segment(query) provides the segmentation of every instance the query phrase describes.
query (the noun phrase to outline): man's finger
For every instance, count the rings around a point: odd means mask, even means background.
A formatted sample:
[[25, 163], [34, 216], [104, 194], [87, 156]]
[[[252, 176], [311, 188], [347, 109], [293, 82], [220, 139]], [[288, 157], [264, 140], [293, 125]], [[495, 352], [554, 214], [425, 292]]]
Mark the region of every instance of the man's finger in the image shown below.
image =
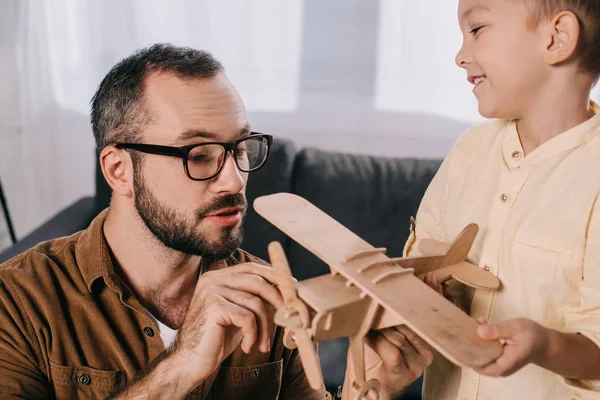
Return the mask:
[[282, 308], [284, 304], [280, 291], [261, 276], [256, 274], [234, 270], [222, 275], [219, 280], [219, 284], [232, 289], [250, 293], [259, 297], [270, 304], [277, 309]]
[[405, 364], [410, 369], [418, 369], [423, 363], [419, 353], [403, 333], [394, 328], [387, 328], [378, 332], [399, 349]]
[[269, 318], [265, 305], [262, 299], [259, 297], [249, 293], [227, 288], [223, 288], [220, 293], [221, 296], [230, 302], [234, 304], [249, 310], [253, 313], [257, 322], [258, 338], [259, 350], [265, 353], [270, 350], [270, 341]]
[[255, 263], [247, 262], [248, 263], [243, 263], [226, 268], [212, 271], [206, 273], [206, 274], [217, 275], [226, 275], [230, 273], [243, 273], [257, 275], [261, 277], [267, 281], [271, 284], [275, 285], [277, 281], [276, 275], [272, 267], [259, 264]]
[[239, 272], [248, 273], [261, 276], [262, 278], [266, 280], [273, 285], [277, 284], [277, 279], [276, 274], [273, 268], [269, 266], [262, 265], [255, 263], [241, 263], [230, 268]]
[[417, 352], [421, 355], [423, 359], [426, 364], [425, 367], [429, 365], [433, 360], [433, 350], [431, 346], [417, 335], [416, 333], [411, 330], [405, 325], [401, 325], [394, 328], [404, 335], [412, 345]]
[[230, 302], [226, 302], [222, 307], [221, 311], [226, 324], [232, 325], [238, 327], [242, 332], [243, 336], [241, 346], [242, 351], [247, 354], [251, 351], [252, 347], [256, 342], [258, 336], [257, 331], [257, 322], [254, 314], [245, 308]]
[[375, 331], [370, 331], [365, 337], [365, 343], [372, 349], [373, 349], [382, 360], [386, 366], [392, 366], [395, 370], [400, 371], [404, 370], [408, 371], [408, 367], [399, 349], [399, 346], [397, 346], [387, 339], [379, 332]]

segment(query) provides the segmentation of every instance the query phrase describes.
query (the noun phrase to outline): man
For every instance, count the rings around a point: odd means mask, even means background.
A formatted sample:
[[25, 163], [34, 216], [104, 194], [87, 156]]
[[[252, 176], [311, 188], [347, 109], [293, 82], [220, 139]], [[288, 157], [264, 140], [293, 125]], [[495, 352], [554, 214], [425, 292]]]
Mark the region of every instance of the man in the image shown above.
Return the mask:
[[[97, 217], [86, 231], [41, 244], [0, 267], [0, 397], [41, 398], [181, 398], [326, 399], [325, 389], [314, 390], [309, 387], [296, 351], [283, 348], [281, 331], [273, 323], [274, 310], [283, 305], [273, 272], [266, 264], [239, 249], [242, 237], [241, 222], [248, 206], [244, 194], [248, 173], [261, 167], [267, 159], [271, 136], [251, 133], [243, 103], [218, 62], [207, 52], [156, 44], [121, 61], [105, 76], [92, 101], [92, 125], [100, 156], [102, 172], [113, 192], [110, 208]], [[378, 377], [385, 383], [384, 395], [395, 397], [406, 384], [406, 367], [420, 372], [428, 353], [408, 365], [401, 355], [408, 344], [386, 333], [372, 334], [373, 360], [380, 361]]]

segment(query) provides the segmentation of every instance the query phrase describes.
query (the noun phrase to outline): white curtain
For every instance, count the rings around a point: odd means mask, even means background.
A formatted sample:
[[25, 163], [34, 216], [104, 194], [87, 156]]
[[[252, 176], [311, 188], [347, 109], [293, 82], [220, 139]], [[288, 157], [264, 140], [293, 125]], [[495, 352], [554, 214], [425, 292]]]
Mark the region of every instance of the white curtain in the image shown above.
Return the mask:
[[[160, 41], [209, 50], [221, 60], [244, 99], [254, 127], [295, 141], [300, 145], [318, 146], [325, 149], [382, 155], [442, 158], [461, 131], [480, 117], [464, 73], [453, 62], [461, 40], [456, 20], [456, 0], [173, 0], [0, 0], [0, 174], [18, 236], [22, 236], [82, 196], [94, 194], [94, 144], [89, 122], [89, 102], [96, 87], [112, 65], [138, 48]], [[600, 101], [598, 89], [593, 96]]]
[[471, 86], [466, 79], [466, 73], [454, 63], [455, 56], [461, 45], [462, 38], [457, 21], [457, 1], [422, 0], [418, 2], [390, 0], [380, 0], [380, 13], [378, 55], [378, 66], [375, 107], [382, 111], [428, 113], [444, 117], [462, 120], [470, 123], [482, 119], [478, 114], [476, 100], [471, 91]]
[[[458, 26], [457, 1], [437, 0], [403, 1], [393, 0], [380, 0], [380, 9], [377, 80], [375, 103], [376, 108], [383, 111], [426, 113], [459, 120], [471, 123], [482, 119], [478, 113], [477, 103], [472, 91], [472, 85], [466, 80], [466, 72], [455, 64], [455, 57], [462, 43], [462, 36]], [[592, 98], [600, 102], [600, 87], [595, 87]]]

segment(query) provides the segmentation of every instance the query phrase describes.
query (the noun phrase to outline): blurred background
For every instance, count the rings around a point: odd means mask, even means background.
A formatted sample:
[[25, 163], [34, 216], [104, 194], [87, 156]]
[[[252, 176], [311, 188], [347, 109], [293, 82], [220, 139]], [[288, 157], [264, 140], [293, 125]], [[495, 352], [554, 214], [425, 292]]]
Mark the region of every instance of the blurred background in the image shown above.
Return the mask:
[[[401, 157], [442, 158], [462, 131], [480, 118], [465, 73], [453, 63], [461, 42], [454, 0], [215, 0], [94, 0], [90, 1], [68, 0], [37, 1], [0, 0], [0, 178], [17, 238], [24, 236], [67, 205], [94, 191], [94, 146], [89, 120], [89, 101], [101, 79], [116, 62], [136, 49], [160, 41], [209, 50], [221, 60], [246, 103], [253, 129], [293, 140], [298, 145], [346, 152]], [[10, 243], [6, 227], [0, 227], [0, 249]]]
[[[277, 191], [292, 191], [307, 198], [373, 244], [387, 247], [390, 255], [400, 255], [408, 230], [409, 216], [414, 215], [424, 191], [442, 159], [460, 134], [481, 118], [465, 72], [453, 63], [462, 40], [456, 19], [456, 0], [0, 0], [0, 195], [0, 202], [9, 212], [13, 230], [0, 212], [0, 262], [43, 240], [82, 230], [100, 210], [107, 206], [111, 191], [97, 172], [95, 148], [89, 120], [89, 102], [98, 84], [113, 65], [135, 50], [160, 41], [207, 50], [220, 59], [245, 102], [253, 130], [274, 134], [277, 140], [266, 167], [252, 176], [248, 188], [249, 199]], [[319, 349], [327, 386], [334, 390], [343, 380], [347, 341], [324, 342]], [[264, 258], [268, 241], [287, 239], [255, 214], [248, 213], [246, 250]], [[288, 240], [285, 247], [296, 277], [303, 279], [328, 272], [327, 266]], [[406, 398], [419, 399], [420, 382], [416, 383]], [[592, 97], [600, 102], [598, 88]], [[21, 244], [12, 247], [13, 237]]]

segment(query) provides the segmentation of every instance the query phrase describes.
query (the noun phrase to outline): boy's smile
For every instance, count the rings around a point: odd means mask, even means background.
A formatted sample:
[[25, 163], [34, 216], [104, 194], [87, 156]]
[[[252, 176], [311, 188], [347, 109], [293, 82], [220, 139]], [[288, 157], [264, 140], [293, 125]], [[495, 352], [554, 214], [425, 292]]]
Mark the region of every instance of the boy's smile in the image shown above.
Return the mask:
[[475, 88], [476, 89], [486, 80], [486, 76], [484, 75], [470, 75], [469, 77], [468, 75], [468, 80], [472, 85], [473, 83], [474, 87], [473, 91], [475, 92]]
[[546, 80], [549, 69], [544, 60], [543, 53], [544, 45], [538, 29], [532, 29], [528, 20], [528, 13], [525, 5], [507, 0], [460, 0], [458, 14], [460, 27], [463, 34], [463, 44], [456, 57], [456, 64], [467, 71], [467, 79], [474, 87], [473, 91], [479, 102], [479, 111], [484, 117], [497, 118], [518, 119], [524, 111], [524, 104], [530, 104], [535, 94], [539, 92]]

